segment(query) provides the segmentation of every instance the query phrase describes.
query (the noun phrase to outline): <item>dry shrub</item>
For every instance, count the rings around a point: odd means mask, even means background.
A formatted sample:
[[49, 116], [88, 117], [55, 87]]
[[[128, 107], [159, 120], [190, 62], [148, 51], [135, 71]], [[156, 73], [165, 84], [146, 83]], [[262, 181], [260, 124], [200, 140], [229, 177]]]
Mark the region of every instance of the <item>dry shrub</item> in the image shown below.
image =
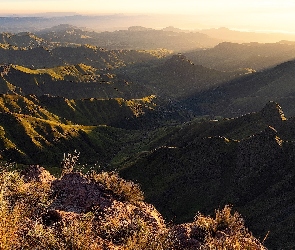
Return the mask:
[[266, 249], [248, 230], [245, 226], [242, 218], [239, 213], [235, 212], [232, 214], [230, 206], [226, 205], [222, 210], [216, 210], [215, 220], [209, 216], [205, 216], [198, 214], [195, 219], [195, 224], [205, 232], [205, 240], [203, 245], [203, 249], [239, 250], [240, 249], [262, 250]]
[[69, 212], [68, 219], [63, 220], [51, 226], [45, 226], [42, 222], [42, 215], [46, 212], [48, 207], [51, 202], [48, 198], [50, 193], [50, 183], [33, 181], [26, 183], [18, 172], [14, 172], [2, 171], [0, 177], [1, 186], [0, 199], [0, 250], [21, 249], [79, 249], [83, 250], [96, 249], [102, 249], [100, 244], [101, 240], [92, 229], [93, 214], [89, 213], [78, 216], [71, 217]]
[[92, 216], [86, 215], [69, 220], [65, 220], [55, 224], [54, 226], [47, 227], [40, 223], [36, 223], [32, 229], [28, 232], [26, 242], [28, 247], [30, 246], [34, 249], [63, 249], [67, 250], [78, 249], [83, 250], [102, 249], [102, 239], [99, 238], [92, 229]]
[[7, 249], [17, 248], [17, 247], [21, 246], [21, 241], [18, 234], [23, 223], [22, 207], [16, 206], [12, 209], [10, 209], [8, 205], [1, 197], [0, 200], [1, 205], [0, 210], [0, 218], [1, 216], [0, 225], [0, 249], [6, 250]]
[[114, 172], [102, 172], [98, 174], [93, 171], [88, 174], [89, 178], [104, 185], [105, 188], [112, 191], [115, 195], [117, 195], [120, 200], [125, 201], [134, 202], [139, 201], [143, 201], [144, 199], [144, 195], [140, 188], [140, 186], [130, 181], [125, 180], [119, 177], [118, 173]]
[[32, 222], [32, 218], [37, 218], [43, 213], [49, 201], [48, 199], [49, 195], [50, 187], [49, 183], [32, 182], [26, 183], [19, 172], [2, 170], [0, 174], [0, 214], [1, 218], [0, 225], [0, 249], [18, 249], [25, 245], [26, 238], [25, 236], [28, 231], [29, 233]]
[[125, 250], [135, 250], [139, 249], [154, 250], [169, 250], [169, 249], [173, 250], [175, 245], [176, 245], [176, 240], [172, 234], [170, 234], [169, 230], [166, 229], [162, 230], [156, 232], [149, 227], [144, 224], [142, 224], [140, 230], [135, 234], [128, 238], [124, 247]]
[[[99, 219], [98, 231], [100, 236], [125, 250], [133, 250], [142, 249], [153, 250], [151, 249], [164, 250], [172, 249], [176, 243], [176, 240], [164, 223], [160, 217], [160, 214], [156, 215], [152, 215], [152, 208], [146, 208], [146, 215], [139, 213], [137, 208], [131, 204], [124, 206], [123, 203], [115, 202], [115, 209], [113, 208], [108, 209]], [[144, 207], [140, 208], [144, 210]]]
[[[0, 170], [0, 250], [21, 249], [61, 249], [70, 250], [74, 249], [89, 250], [111, 249], [118, 250], [133, 250], [137, 249], [154, 250], [210, 249], [253, 249], [262, 250], [266, 249], [251, 234], [244, 226], [244, 222], [240, 215], [236, 212], [232, 214], [231, 207], [227, 206], [221, 210], [217, 210], [215, 218], [198, 214], [194, 222], [172, 227], [168, 227], [159, 213], [153, 206], [143, 202], [143, 194], [138, 185], [122, 179], [114, 172], [109, 173], [105, 172], [99, 174], [92, 172], [79, 179], [101, 183], [107, 191], [105, 195], [109, 198], [109, 203], [101, 208], [99, 204], [90, 211], [76, 212], [65, 210], [63, 211], [53, 207], [52, 185], [54, 178], [47, 172], [36, 166], [27, 172], [27, 175], [21, 175], [18, 171]], [[48, 223], [44, 220], [48, 214], [58, 218]], [[59, 181], [67, 177], [76, 176], [72, 173], [65, 173]], [[76, 189], [68, 189], [76, 193]], [[101, 193], [96, 194], [99, 198]]]
[[[138, 229], [132, 231], [133, 233], [124, 235], [124, 241], [116, 245], [116, 234], [111, 234], [113, 238], [107, 237], [103, 240], [100, 236], [100, 232], [112, 231], [122, 232], [126, 229], [120, 227], [116, 222], [113, 217], [105, 220], [106, 224], [100, 224], [100, 227], [94, 227], [96, 221], [95, 214], [91, 212], [84, 214], [80, 214], [60, 211], [62, 219], [52, 225], [46, 226], [42, 220], [42, 216], [48, 212], [48, 209], [52, 203], [51, 197], [51, 181], [46, 181], [38, 180], [34, 178], [30, 178], [25, 181], [23, 176], [18, 171], [9, 171], [3, 170], [0, 174], [0, 182], [1, 186], [0, 195], [0, 249], [82, 249], [125, 249], [125, 243], [131, 244], [130, 236], [137, 242], [141, 240], [135, 240], [139, 232], [143, 235], [142, 230]], [[90, 181], [96, 181], [101, 183], [119, 198], [122, 202], [126, 200], [133, 202], [143, 199], [143, 195], [138, 186], [133, 183], [125, 181], [119, 177], [117, 173], [105, 173], [98, 174], [93, 173], [87, 176]], [[42, 172], [41, 176], [45, 175]]]

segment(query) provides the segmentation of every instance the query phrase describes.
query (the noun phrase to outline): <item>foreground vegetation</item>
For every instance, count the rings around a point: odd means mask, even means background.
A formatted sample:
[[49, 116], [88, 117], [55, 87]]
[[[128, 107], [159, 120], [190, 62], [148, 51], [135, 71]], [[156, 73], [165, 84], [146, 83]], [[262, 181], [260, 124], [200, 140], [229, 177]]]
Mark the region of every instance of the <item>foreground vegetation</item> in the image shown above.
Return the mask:
[[31, 166], [23, 171], [10, 170], [6, 163], [2, 165], [0, 176], [0, 249], [265, 249], [259, 241], [245, 228], [243, 218], [236, 212], [232, 214], [231, 207], [227, 206], [221, 210], [217, 210], [214, 218], [197, 213], [194, 222], [177, 225], [167, 224], [156, 209], [143, 201], [144, 197], [138, 185], [120, 178], [116, 172], [90, 172], [86, 174], [74, 171], [74, 167], [79, 155], [67, 155], [62, 163], [63, 169], [61, 176], [56, 178], [40, 166]]

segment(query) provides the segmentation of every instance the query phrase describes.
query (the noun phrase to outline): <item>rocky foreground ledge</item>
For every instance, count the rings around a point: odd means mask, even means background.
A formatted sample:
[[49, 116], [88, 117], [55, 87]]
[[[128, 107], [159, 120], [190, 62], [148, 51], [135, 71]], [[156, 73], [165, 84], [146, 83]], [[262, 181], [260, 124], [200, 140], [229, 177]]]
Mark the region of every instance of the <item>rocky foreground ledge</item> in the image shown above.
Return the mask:
[[39, 166], [31, 166], [21, 172], [2, 170], [1, 175], [1, 196], [0, 249], [176, 249], [266, 249], [244, 226], [244, 221], [237, 212], [233, 213], [228, 205], [222, 210], [216, 212], [215, 218], [207, 217], [198, 213], [192, 223], [174, 225], [165, 221], [153, 205], [144, 202], [143, 194], [138, 185], [122, 179], [114, 172], [91, 173], [85, 174], [78, 172], [70, 172], [62, 174], [61, 178], [56, 178], [43, 168]]

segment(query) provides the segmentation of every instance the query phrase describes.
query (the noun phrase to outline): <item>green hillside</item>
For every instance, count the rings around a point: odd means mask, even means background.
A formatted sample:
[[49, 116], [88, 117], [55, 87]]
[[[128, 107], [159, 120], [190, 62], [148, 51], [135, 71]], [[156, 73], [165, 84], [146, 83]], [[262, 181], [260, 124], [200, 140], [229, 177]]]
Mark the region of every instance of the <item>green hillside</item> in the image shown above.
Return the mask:
[[[87, 175], [72, 172], [73, 168], [61, 170], [61, 160], [75, 152], [79, 152], [79, 168], [86, 172], [90, 169], [116, 171], [125, 178], [139, 183], [148, 202], [154, 205], [167, 222], [183, 223], [168, 230], [165, 223], [160, 223], [167, 233], [171, 232], [179, 240], [175, 249], [188, 249], [185, 244], [192, 244], [190, 249], [196, 249], [196, 238], [200, 247], [210, 240], [218, 243], [224, 230], [237, 222], [244, 238], [247, 231], [238, 215], [231, 217], [229, 204], [242, 213], [246, 220], [246, 225], [270, 249], [294, 249], [294, 186], [295, 118], [288, 118], [295, 114], [294, 61], [284, 62], [274, 67], [255, 72], [252, 68], [262, 69], [293, 54], [293, 45], [281, 44], [236, 44], [222, 43], [213, 48], [191, 53], [171, 55], [167, 49], [145, 50], [106, 50], [93, 45], [83, 44], [80, 40], [91, 41], [96, 34], [75, 29], [67, 32], [58, 29], [45, 34], [53, 38], [48, 43], [32, 34], [2, 35], [0, 51], [0, 170], [6, 166], [12, 166], [23, 169], [25, 165], [42, 164], [56, 175], [63, 171], [61, 179], [73, 177], [92, 188], [101, 186]], [[156, 31], [134, 26], [127, 31], [101, 34], [107, 38], [120, 36], [132, 35], [142, 41], [156, 34], [164, 36], [177, 33], [176, 39], [184, 40], [193, 34], [174, 31]], [[111, 246], [122, 247], [128, 241], [131, 245], [132, 239], [119, 219], [109, 224], [123, 234], [124, 243], [113, 242], [119, 235], [112, 236], [99, 232], [99, 236]], [[57, 209], [67, 213], [57, 200], [52, 207], [55, 212], [47, 214], [49, 221], [62, 218]], [[84, 212], [92, 212], [100, 218], [102, 210], [91, 201]], [[112, 184], [133, 187], [111, 172]], [[113, 201], [122, 202], [125, 198], [115, 192]], [[226, 217], [227, 225], [219, 226], [221, 213]], [[216, 220], [200, 214], [213, 214], [217, 207]], [[108, 187], [103, 196], [106, 201], [112, 194]], [[60, 186], [63, 194], [71, 195]], [[257, 249], [263, 249], [257, 240]], [[128, 43], [123, 43], [118, 45], [129, 47]], [[201, 60], [196, 63], [189, 57]], [[189, 222], [197, 214], [195, 222]], [[182, 232], [176, 236], [178, 228]], [[37, 220], [44, 220], [38, 215]]]
[[151, 95], [151, 92], [144, 86], [134, 83], [110, 70], [100, 70], [84, 64], [61, 66], [50, 68], [33, 69], [18, 65], [8, 65], [0, 66], [1, 73], [0, 80], [0, 88], [4, 94], [11, 93], [27, 95], [33, 94], [39, 96], [46, 94], [54, 96], [62, 96], [68, 98], [80, 99], [83, 98], [126, 98], [131, 99], [136, 98], [140, 98], [146, 95]]
[[109, 161], [113, 154], [120, 149], [121, 142], [120, 139], [120, 131], [115, 129], [95, 126], [67, 125], [51, 121], [38, 118], [33, 118], [29, 116], [9, 113], [0, 113], [1, 117], [1, 155], [4, 160], [11, 160], [21, 163], [30, 164], [34, 163], [43, 164], [56, 164], [56, 159], [61, 159], [64, 152], [70, 152], [76, 149], [85, 154], [82, 158], [84, 162], [93, 163], [97, 162], [102, 163]]
[[[2, 95], [0, 97], [1, 154], [2, 159], [15, 161], [21, 163], [54, 164], [56, 160], [61, 159], [63, 153], [78, 150], [84, 155], [81, 158], [84, 163], [96, 163], [107, 164], [120, 151], [122, 146], [141, 135], [136, 132], [130, 132], [131, 128], [140, 126], [140, 122], [136, 121], [147, 112], [151, 112], [155, 104], [152, 101], [153, 97], [147, 97], [143, 99], [133, 100], [116, 99], [102, 100], [95, 99], [79, 100], [71, 100], [59, 97], [42, 96], [39, 100], [36, 96]], [[130, 130], [123, 130], [118, 128], [125, 128]]]
[[257, 113], [249, 114], [235, 119], [207, 120], [197, 120], [175, 128], [159, 130], [154, 140], [154, 149], [149, 151], [143, 151], [122, 163], [121, 173], [124, 178], [138, 181], [141, 185], [147, 200], [156, 206], [166, 219], [178, 222], [188, 221], [190, 217], [197, 211], [212, 213], [215, 207], [231, 204], [240, 210], [246, 216], [248, 225], [261, 239], [270, 231], [266, 244], [272, 249], [284, 247], [288, 249], [294, 247], [292, 239], [294, 237], [293, 230], [294, 214], [288, 212], [293, 207], [292, 202], [295, 198], [293, 193], [295, 136], [293, 119], [286, 120], [279, 106], [274, 103], [269, 103], [264, 109]]

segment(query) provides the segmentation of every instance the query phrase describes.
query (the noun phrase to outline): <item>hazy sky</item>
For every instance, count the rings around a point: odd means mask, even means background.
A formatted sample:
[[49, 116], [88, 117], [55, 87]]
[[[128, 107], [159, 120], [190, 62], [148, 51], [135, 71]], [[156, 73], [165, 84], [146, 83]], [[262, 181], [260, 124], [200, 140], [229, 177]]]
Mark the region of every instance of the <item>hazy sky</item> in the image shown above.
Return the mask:
[[223, 26], [240, 29], [257, 30], [275, 30], [295, 32], [295, 0], [197, 0], [104, 0], [106, 1], [98, 0], [0, 0], [1, 6], [0, 15], [11, 14], [50, 12], [76, 12], [82, 14], [120, 13], [130, 14], [134, 13], [179, 14], [184, 14], [194, 19], [194, 22], [204, 25], [218, 27]]

